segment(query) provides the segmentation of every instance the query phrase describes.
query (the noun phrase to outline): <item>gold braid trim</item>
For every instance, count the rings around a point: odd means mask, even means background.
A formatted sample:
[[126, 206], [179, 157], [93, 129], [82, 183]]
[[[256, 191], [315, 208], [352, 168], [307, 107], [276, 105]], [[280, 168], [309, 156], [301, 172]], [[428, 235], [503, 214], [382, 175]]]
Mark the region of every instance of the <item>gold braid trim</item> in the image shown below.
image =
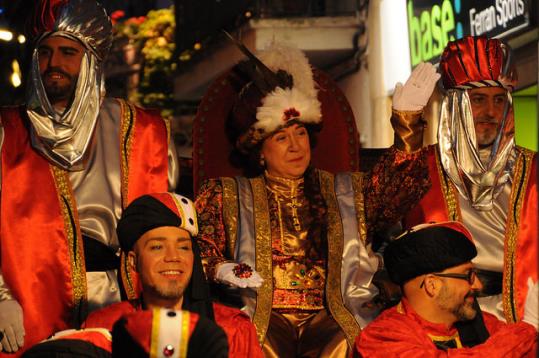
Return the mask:
[[441, 336], [437, 335], [427, 334], [433, 343], [438, 342], [444, 342], [451, 341], [455, 340], [456, 348], [463, 348], [460, 338], [458, 330], [457, 332], [450, 336]]
[[234, 258], [237, 235], [237, 225], [239, 216], [238, 199], [238, 194], [237, 185], [235, 179], [227, 177], [221, 178], [223, 204], [222, 205], [224, 226], [226, 231], [227, 239], [227, 248], [228, 252], [225, 256], [229, 258]]
[[264, 343], [266, 333], [269, 323], [271, 313], [273, 297], [272, 262], [271, 239], [271, 234], [268, 199], [265, 187], [265, 180], [261, 177], [249, 179], [253, 195], [253, 201], [255, 236], [256, 243], [255, 250], [256, 270], [264, 280], [263, 284], [257, 291], [256, 307], [253, 319], [257, 332], [258, 339], [261, 345]]
[[121, 159], [120, 157], [121, 173], [121, 184], [122, 206], [124, 208], [128, 206], [128, 201], [129, 168], [131, 149], [134, 138], [134, 131], [136, 119], [136, 112], [135, 107], [123, 100], [118, 99], [121, 107], [120, 141], [120, 151]]
[[126, 295], [128, 300], [133, 300], [139, 298], [137, 293], [135, 289], [135, 285], [131, 276], [130, 265], [129, 265], [127, 253], [122, 251], [120, 258], [120, 274]]
[[66, 235], [72, 278], [71, 276], [73, 291], [73, 323], [77, 328], [86, 316], [87, 306], [87, 289], [85, 263], [82, 236], [79, 224], [78, 214], [74, 197], [70, 181], [69, 182], [68, 172], [51, 164], [50, 166], [57, 192], [60, 206], [64, 222], [64, 231]]
[[343, 230], [342, 221], [338, 207], [337, 200], [334, 188], [334, 175], [324, 171], [319, 171], [320, 175], [320, 188], [328, 209], [327, 220], [328, 224], [327, 235], [328, 255], [326, 287], [325, 295], [329, 310], [343, 331], [347, 339], [349, 346], [353, 347], [355, 338], [361, 330], [354, 317], [344, 306], [341, 291], [341, 272], [343, 249]]
[[167, 135], [167, 146], [171, 145], [170, 144], [171, 136], [171, 126], [170, 119], [168, 118], [162, 117], [163, 120], [165, 124]]
[[503, 305], [504, 315], [507, 323], [513, 323], [517, 321], [517, 311], [516, 290], [517, 290], [515, 273], [516, 255], [516, 246], [521, 213], [532, 166], [533, 153], [526, 150], [521, 150], [515, 164], [514, 173], [513, 184], [507, 219], [504, 243], [504, 259], [503, 282]]
[[[136, 109], [126, 101], [121, 99], [118, 99], [121, 108], [120, 137], [120, 155], [121, 177], [121, 194], [122, 208], [126, 208], [128, 204], [129, 169], [130, 156], [134, 135], [134, 130], [136, 118]], [[126, 293], [128, 299], [134, 299], [138, 297], [131, 276], [127, 259], [127, 254], [122, 252], [120, 259], [120, 273]]]
[[182, 344], [179, 350], [179, 358], [183, 358], [187, 357], [188, 347], [187, 341], [188, 342], [190, 338], [189, 326], [190, 328], [190, 312], [186, 311], [182, 311], [181, 335], [181, 340]]
[[[173, 140], [171, 136], [171, 119], [168, 117], [161, 117], [164, 122], [166, 128], [167, 136], [167, 152], [170, 156], [170, 151], [171, 140]], [[177, 168], [178, 166], [178, 176], [176, 177], [180, 178], [181, 174], [181, 164], [180, 166], [178, 162]], [[170, 167], [167, 168], [170, 170]], [[166, 163], [169, 164], [171, 163]]]
[[457, 221], [462, 222], [462, 219], [460, 207], [458, 199], [458, 194], [456, 189], [452, 183], [448, 176], [446, 176], [441, 164], [440, 159], [440, 155], [439, 150], [437, 145], [435, 151], [436, 164], [440, 181], [442, 193], [444, 198], [444, 202], [446, 206], [446, 211], [449, 221]]
[[360, 237], [364, 244], [366, 243], [367, 239], [367, 231], [365, 215], [365, 204], [363, 192], [363, 184], [364, 174], [359, 172], [351, 173], [352, 183], [354, 194], [354, 204], [356, 212], [359, 233]]

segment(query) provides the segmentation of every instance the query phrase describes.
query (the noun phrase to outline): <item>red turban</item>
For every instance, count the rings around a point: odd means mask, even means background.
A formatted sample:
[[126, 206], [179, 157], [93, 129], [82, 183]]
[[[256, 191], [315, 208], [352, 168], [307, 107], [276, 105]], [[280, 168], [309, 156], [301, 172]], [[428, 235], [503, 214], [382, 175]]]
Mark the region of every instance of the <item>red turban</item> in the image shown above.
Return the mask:
[[67, 2], [67, 0], [41, 0], [36, 3], [35, 6], [33, 15], [27, 25], [27, 33], [30, 38], [34, 38], [45, 32], [52, 31], [56, 20], [62, 8]]
[[481, 87], [505, 87], [510, 90], [516, 85], [516, 73], [513, 68], [505, 74], [504, 69], [509, 58], [508, 53], [510, 49], [498, 39], [489, 39], [483, 36], [468, 36], [448, 43], [441, 57], [440, 66], [444, 87], [447, 89], [455, 88], [462, 89], [469, 89]]

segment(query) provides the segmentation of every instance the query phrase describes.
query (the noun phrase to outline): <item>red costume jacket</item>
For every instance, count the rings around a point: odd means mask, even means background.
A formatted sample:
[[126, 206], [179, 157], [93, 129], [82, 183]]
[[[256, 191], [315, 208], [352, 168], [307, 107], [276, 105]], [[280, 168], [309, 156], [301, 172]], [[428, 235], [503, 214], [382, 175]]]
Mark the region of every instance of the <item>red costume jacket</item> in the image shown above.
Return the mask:
[[[505, 230], [503, 284], [503, 305], [506, 322], [515, 322], [521, 319], [524, 311], [524, 305], [528, 290], [527, 280], [530, 276], [536, 283], [538, 279], [538, 242], [537, 219], [538, 214], [537, 181], [537, 166], [536, 153], [517, 146], [517, 156], [512, 181], [512, 189]], [[459, 195], [456, 188], [445, 174], [440, 162], [438, 145], [428, 147], [428, 160], [429, 170], [432, 187], [405, 219], [405, 226], [410, 227], [424, 222], [453, 220], [462, 221], [459, 205]]]
[[[260, 346], [258, 342], [255, 328], [246, 314], [235, 308], [230, 307], [217, 303], [213, 303], [213, 307], [215, 318], [215, 323], [223, 329], [227, 336], [229, 347], [229, 357], [239, 357], [262, 358], [263, 354]], [[86, 321], [83, 325], [86, 328], [105, 328], [111, 330], [115, 322], [122, 316], [140, 309], [139, 301], [126, 301], [111, 305], [103, 309], [91, 313]]]
[[[83, 247], [77, 212], [77, 208], [67, 171], [55, 166], [32, 148], [28, 129], [30, 125], [23, 107], [2, 108], [0, 113], [4, 134], [1, 155], [2, 182], [0, 224], [0, 269], [6, 284], [22, 307], [26, 334], [24, 350], [58, 331], [78, 326], [85, 316], [87, 288]], [[164, 121], [157, 115], [141, 110], [121, 101], [121, 135], [118, 140], [121, 156], [121, 190], [123, 207], [142, 194], [167, 190], [168, 152], [168, 131]]]
[[[461, 346], [458, 331], [443, 324], [437, 324], [426, 321], [417, 314], [404, 298], [398, 305], [385, 311], [362, 331], [355, 341], [355, 353], [359, 353], [360, 357], [404, 357], [408, 358], [441, 357], [501, 357], [535, 357], [537, 345], [537, 333], [534, 327], [524, 322], [509, 324], [504, 323], [488, 313], [483, 313], [484, 322], [490, 336], [485, 343], [470, 348]], [[458, 347], [445, 350], [438, 349], [434, 342], [451, 342]]]

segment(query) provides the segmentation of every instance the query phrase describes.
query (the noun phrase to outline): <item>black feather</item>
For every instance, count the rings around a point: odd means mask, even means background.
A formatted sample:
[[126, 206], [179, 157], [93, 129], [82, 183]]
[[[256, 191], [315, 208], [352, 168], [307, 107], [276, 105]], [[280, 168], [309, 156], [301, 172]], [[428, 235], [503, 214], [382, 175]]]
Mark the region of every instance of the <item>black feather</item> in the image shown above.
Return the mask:
[[283, 70], [278, 70], [276, 74], [261, 61], [242, 43], [230, 35], [227, 31], [223, 30], [226, 36], [247, 56], [248, 60], [238, 64], [239, 69], [250, 77], [255, 86], [264, 94], [272, 92], [276, 87], [280, 87], [284, 89], [293, 87], [293, 78], [290, 74]]

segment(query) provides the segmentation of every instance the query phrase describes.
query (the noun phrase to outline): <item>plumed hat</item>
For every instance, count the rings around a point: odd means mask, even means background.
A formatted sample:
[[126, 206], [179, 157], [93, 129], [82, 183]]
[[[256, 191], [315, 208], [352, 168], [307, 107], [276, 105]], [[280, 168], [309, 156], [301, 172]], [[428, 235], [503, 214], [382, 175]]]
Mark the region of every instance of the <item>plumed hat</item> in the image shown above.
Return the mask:
[[121, 248], [126, 252], [132, 250], [134, 244], [142, 235], [148, 231], [159, 227], [168, 226], [178, 227], [189, 232], [193, 238], [198, 232], [196, 212], [193, 202], [189, 199], [183, 196], [172, 193], [154, 193], [139, 197], [132, 202], [123, 212], [117, 227], [117, 232]]
[[196, 357], [228, 357], [228, 345], [226, 336], [222, 329], [213, 322], [192, 312], [186, 311], [177, 311], [160, 308], [156, 308], [152, 310], [138, 311], [124, 316], [115, 323], [112, 332], [112, 357], [158, 357], [173, 358]]
[[49, 34], [56, 33], [63, 36], [74, 37], [86, 46], [101, 62], [105, 59], [112, 44], [112, 24], [110, 19], [103, 7], [94, 0], [40, 0], [36, 6], [31, 22], [27, 26], [28, 35], [33, 39], [40, 38]]
[[237, 149], [246, 152], [277, 130], [294, 121], [306, 124], [321, 125], [322, 120], [321, 107], [311, 67], [305, 54], [299, 49], [281, 44], [274, 43], [265, 50], [255, 56], [242, 44], [234, 40], [247, 57], [248, 61], [238, 64], [237, 69], [244, 81], [234, 104], [232, 112], [227, 123], [229, 134]]
[[517, 78], [516, 70], [511, 61], [511, 51], [509, 47], [497, 39], [490, 39], [483, 36], [468, 36], [448, 43], [441, 57], [440, 64], [442, 79], [445, 89], [470, 89], [482, 87], [503, 87], [511, 91], [516, 86]]
[[477, 252], [470, 233], [460, 222], [442, 222], [418, 225], [408, 230], [388, 245], [384, 252], [384, 262], [391, 280], [400, 285], [418, 276], [429, 273], [438, 272], [468, 262], [476, 256]]

